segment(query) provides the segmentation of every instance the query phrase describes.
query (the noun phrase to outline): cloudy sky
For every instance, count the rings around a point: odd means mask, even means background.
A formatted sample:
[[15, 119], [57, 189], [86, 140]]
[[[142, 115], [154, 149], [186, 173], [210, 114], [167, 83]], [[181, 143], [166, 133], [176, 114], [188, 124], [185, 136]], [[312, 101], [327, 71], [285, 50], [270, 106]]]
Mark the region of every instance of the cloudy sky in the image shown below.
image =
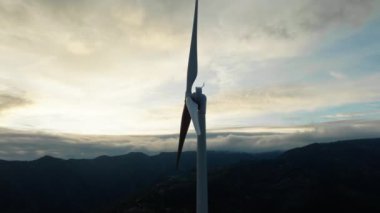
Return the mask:
[[[0, 8], [0, 158], [11, 159], [27, 159], [47, 154], [63, 157], [90, 157], [102, 154], [120, 154], [130, 151], [158, 152], [175, 150], [185, 89], [185, 81], [194, 3], [188, 0], [64, 0], [1, 0]], [[201, 0], [199, 8], [199, 74], [195, 85], [206, 83], [204, 90], [208, 97], [208, 121], [210, 148], [218, 150], [257, 151], [289, 148], [309, 143], [352, 138], [380, 136], [380, 1], [374, 0]], [[186, 149], [191, 150], [195, 144], [191, 136]]]

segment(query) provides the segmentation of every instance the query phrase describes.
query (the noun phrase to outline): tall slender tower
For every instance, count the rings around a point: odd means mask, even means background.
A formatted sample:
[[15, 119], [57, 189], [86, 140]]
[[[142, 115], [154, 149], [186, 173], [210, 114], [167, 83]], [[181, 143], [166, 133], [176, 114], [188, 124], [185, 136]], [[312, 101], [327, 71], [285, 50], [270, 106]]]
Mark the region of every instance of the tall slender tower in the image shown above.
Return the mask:
[[198, 72], [197, 49], [197, 31], [198, 9], [198, 0], [196, 0], [195, 7], [193, 26], [189, 57], [187, 75], [187, 82], [185, 96], [185, 102], [183, 110], [180, 130], [179, 143], [177, 155], [177, 169], [178, 167], [183, 146], [191, 120], [192, 120], [197, 136], [197, 167], [196, 200], [196, 205], [197, 213], [208, 213], [208, 197], [207, 174], [207, 157], [206, 134], [206, 104], [207, 100], [205, 95], [202, 92], [202, 87], [196, 87], [196, 91], [192, 94], [192, 87]]

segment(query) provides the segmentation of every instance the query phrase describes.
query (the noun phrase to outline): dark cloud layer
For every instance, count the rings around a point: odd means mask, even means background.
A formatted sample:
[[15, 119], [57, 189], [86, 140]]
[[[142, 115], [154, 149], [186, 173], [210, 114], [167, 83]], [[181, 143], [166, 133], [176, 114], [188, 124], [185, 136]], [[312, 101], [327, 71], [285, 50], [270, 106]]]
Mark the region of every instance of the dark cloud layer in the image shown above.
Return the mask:
[[[29, 133], [4, 129], [0, 129], [0, 159], [15, 160], [31, 160], [46, 155], [50, 155], [62, 158], [91, 158], [103, 155], [119, 155], [131, 152], [143, 152], [149, 154], [153, 154], [161, 152], [176, 151], [177, 145], [177, 135], [135, 136], [91, 136], [69, 135], [52, 135], [41, 133]], [[209, 150], [217, 150], [243, 152], [261, 152], [277, 150], [286, 150], [291, 148], [298, 147], [317, 142], [329, 142], [339, 140], [380, 137], [380, 121], [341, 121], [339, 122], [323, 123], [311, 126], [309, 131], [290, 133], [242, 133], [236, 132], [210, 133], [208, 136], [208, 146]], [[184, 150], [195, 150], [195, 136], [190, 134], [185, 144]]]

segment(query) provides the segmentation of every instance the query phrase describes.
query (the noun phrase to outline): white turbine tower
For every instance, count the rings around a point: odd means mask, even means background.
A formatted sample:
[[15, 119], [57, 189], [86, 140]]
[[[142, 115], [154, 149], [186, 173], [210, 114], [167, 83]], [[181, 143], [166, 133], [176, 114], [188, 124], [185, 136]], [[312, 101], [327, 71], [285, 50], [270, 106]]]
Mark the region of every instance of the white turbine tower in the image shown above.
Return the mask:
[[196, 199], [196, 205], [197, 213], [208, 213], [208, 200], [207, 177], [207, 166], [206, 143], [206, 121], [205, 117], [206, 111], [206, 96], [202, 92], [202, 87], [196, 87], [196, 92], [192, 94], [192, 86], [197, 76], [198, 69], [197, 52], [197, 30], [198, 8], [198, 0], [196, 0], [195, 7], [193, 26], [190, 50], [187, 74], [187, 83], [185, 97], [185, 102], [182, 116], [178, 149], [177, 156], [177, 169], [178, 167], [183, 146], [190, 123], [192, 119], [197, 136], [197, 166]]

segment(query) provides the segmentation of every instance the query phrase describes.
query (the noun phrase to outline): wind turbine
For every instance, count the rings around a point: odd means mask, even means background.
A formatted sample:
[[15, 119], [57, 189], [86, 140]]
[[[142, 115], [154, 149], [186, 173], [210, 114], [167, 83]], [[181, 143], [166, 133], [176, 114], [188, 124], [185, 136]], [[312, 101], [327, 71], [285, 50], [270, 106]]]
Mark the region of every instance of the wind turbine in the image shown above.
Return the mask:
[[202, 92], [202, 87], [196, 87], [196, 92], [192, 94], [192, 87], [198, 72], [197, 49], [197, 30], [198, 8], [198, 0], [196, 0], [191, 41], [187, 74], [187, 81], [185, 97], [185, 102], [183, 110], [180, 130], [179, 143], [177, 155], [177, 170], [183, 146], [191, 120], [192, 120], [197, 136], [197, 166], [196, 199], [196, 205], [197, 213], [208, 213], [208, 201], [207, 178], [207, 165], [206, 142], [206, 121], [205, 117], [206, 111], [206, 96]]

